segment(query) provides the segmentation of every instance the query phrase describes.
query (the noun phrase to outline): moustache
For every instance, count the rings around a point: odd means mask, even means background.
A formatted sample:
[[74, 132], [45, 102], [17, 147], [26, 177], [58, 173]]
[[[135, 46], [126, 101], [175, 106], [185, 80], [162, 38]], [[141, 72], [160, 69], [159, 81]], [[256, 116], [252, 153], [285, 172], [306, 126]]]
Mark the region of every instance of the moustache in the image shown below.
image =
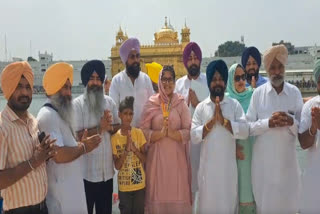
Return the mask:
[[27, 103], [28, 102], [32, 99], [30, 97], [26, 96], [20, 96], [19, 98], [18, 96], [18, 101], [20, 101], [20, 102], [24, 99], [26, 99]]

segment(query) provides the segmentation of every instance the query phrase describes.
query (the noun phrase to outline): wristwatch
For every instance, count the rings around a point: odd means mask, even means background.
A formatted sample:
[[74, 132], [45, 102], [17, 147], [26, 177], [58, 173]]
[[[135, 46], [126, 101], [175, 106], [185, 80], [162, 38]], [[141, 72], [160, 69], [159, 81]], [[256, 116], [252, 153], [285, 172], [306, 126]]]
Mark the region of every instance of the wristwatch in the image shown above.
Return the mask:
[[224, 120], [223, 126], [226, 127], [228, 123], [228, 121], [229, 120], [225, 119]]

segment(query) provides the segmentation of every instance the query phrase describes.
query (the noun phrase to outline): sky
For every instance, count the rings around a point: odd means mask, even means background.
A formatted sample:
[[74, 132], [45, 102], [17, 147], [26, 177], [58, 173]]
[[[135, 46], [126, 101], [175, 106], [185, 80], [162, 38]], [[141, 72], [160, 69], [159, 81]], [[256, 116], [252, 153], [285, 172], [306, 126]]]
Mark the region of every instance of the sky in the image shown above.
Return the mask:
[[31, 55], [38, 60], [38, 52], [44, 52], [53, 53], [54, 60], [76, 60], [107, 59], [111, 54], [111, 49], [115, 42], [115, 37], [120, 25], [129, 37], [137, 37], [141, 44], [153, 44], [154, 32], [159, 31], [164, 24], [164, 18], [166, 15], [179, 34], [186, 20], [187, 25], [191, 30], [190, 38], [199, 44], [205, 57], [213, 56], [219, 45], [227, 41], [239, 41], [243, 34], [246, 46], [255, 46], [263, 53], [272, 43], [282, 40], [291, 42], [295, 47], [320, 45], [320, 0], [270, 0], [266, 1], [252, 0], [112, 0], [0, 0], [0, 61], [5, 60], [5, 36], [7, 41], [7, 57], [20, 57], [24, 59]]

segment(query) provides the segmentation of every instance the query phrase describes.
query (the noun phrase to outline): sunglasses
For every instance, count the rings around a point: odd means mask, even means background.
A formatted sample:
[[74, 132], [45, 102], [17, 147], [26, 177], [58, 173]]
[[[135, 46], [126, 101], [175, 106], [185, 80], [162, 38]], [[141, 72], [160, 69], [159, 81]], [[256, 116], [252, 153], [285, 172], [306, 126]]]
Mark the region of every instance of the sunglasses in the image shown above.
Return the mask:
[[246, 77], [246, 75], [244, 74], [242, 75], [238, 75], [234, 76], [234, 78], [235, 82], [239, 82], [241, 80], [245, 81]]

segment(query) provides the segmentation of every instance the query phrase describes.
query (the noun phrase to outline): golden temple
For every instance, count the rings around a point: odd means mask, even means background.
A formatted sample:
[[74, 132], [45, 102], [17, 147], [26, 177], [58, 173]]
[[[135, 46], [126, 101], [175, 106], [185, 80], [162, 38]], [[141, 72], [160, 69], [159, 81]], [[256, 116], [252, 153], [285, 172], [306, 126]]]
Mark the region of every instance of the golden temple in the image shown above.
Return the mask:
[[[154, 33], [154, 45], [141, 45], [140, 50], [141, 59], [140, 64], [142, 72], [146, 72], [145, 64], [148, 63], [155, 62], [159, 63], [163, 65], [173, 65], [175, 70], [177, 79], [185, 75], [187, 72], [184, 66], [182, 57], [183, 51], [185, 47], [190, 41], [190, 30], [185, 23], [184, 27], [181, 30], [181, 40], [179, 43], [178, 33], [171, 24], [167, 22], [167, 17], [165, 17], [165, 23], [159, 32]], [[128, 39], [127, 34], [122, 31], [121, 26], [116, 36], [116, 44], [111, 49], [111, 72], [113, 76], [124, 69], [125, 67], [120, 58], [119, 51], [120, 46], [124, 41]]]

